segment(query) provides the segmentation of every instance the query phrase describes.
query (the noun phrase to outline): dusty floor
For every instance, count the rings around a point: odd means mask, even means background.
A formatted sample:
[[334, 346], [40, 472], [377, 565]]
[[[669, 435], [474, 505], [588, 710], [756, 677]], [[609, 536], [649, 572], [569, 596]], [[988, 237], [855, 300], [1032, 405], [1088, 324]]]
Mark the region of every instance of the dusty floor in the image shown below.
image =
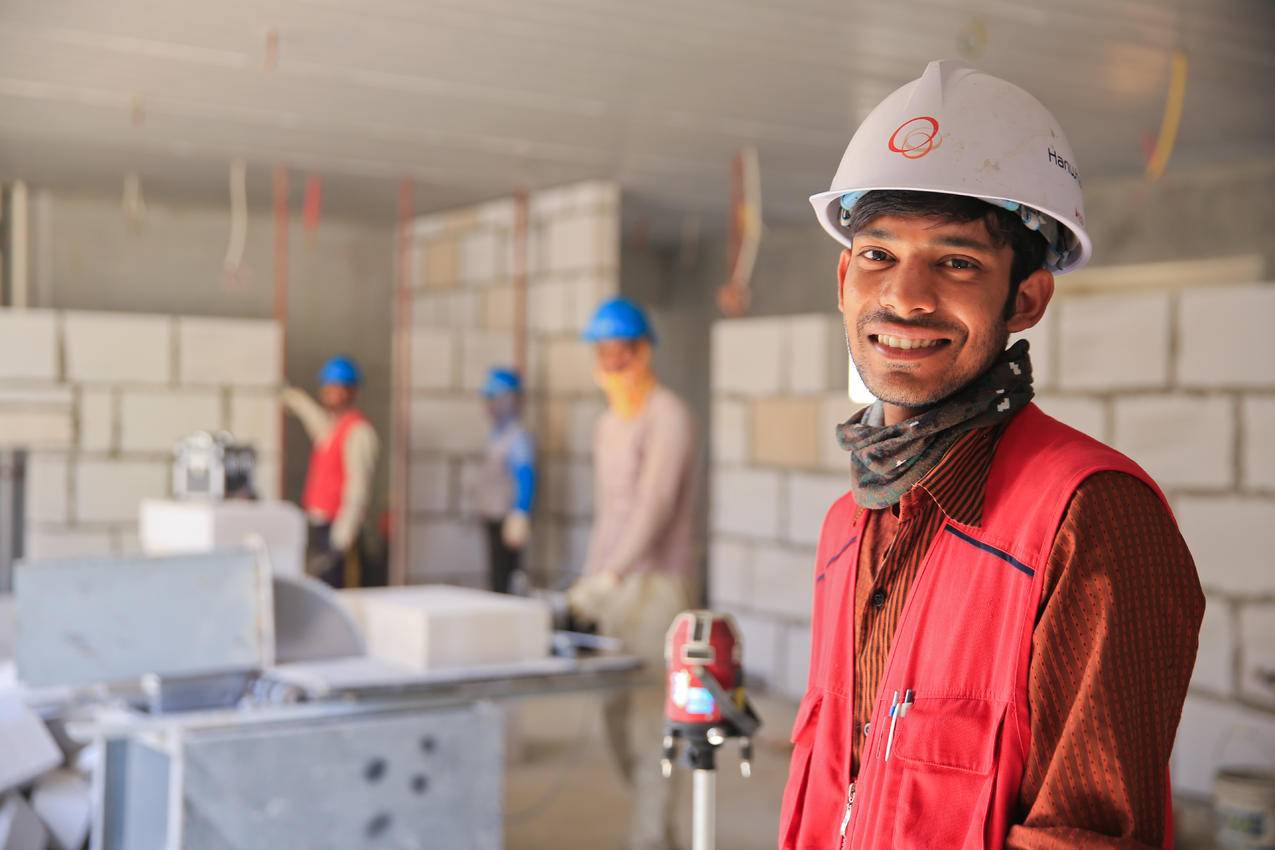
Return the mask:
[[[630, 802], [626, 788], [605, 746], [599, 699], [593, 695], [533, 699], [522, 704], [516, 725], [521, 743], [506, 776], [506, 850], [624, 850]], [[756, 704], [766, 726], [756, 748], [752, 777], [746, 781], [739, 775], [737, 749], [730, 744], [723, 748], [718, 781], [718, 847], [727, 850], [772, 850], [776, 845], [779, 805], [788, 765], [787, 735], [795, 712], [795, 704], [765, 698]], [[678, 813], [683, 846], [689, 850], [691, 806], [689, 777]], [[660, 740], [650, 744], [650, 758], [659, 760]]]

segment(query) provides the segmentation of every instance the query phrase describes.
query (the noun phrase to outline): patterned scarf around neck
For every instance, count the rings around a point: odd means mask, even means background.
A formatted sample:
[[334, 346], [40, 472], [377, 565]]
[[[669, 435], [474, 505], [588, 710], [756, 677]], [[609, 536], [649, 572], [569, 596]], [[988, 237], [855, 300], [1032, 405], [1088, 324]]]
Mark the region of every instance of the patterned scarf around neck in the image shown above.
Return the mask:
[[1019, 340], [999, 357], [988, 370], [965, 388], [912, 418], [891, 426], [885, 426], [883, 403], [878, 401], [860, 411], [837, 427], [837, 437], [842, 448], [852, 454], [851, 485], [857, 503], [865, 508], [878, 509], [892, 506], [934, 467], [961, 434], [1006, 418], [1029, 403], [1033, 396], [1031, 367], [1027, 340]]

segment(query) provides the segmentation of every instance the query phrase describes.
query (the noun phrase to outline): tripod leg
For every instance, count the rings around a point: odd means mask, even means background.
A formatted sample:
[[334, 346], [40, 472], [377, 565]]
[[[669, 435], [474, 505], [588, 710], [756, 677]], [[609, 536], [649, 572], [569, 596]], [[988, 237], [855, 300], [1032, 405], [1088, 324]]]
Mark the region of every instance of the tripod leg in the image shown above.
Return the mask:
[[711, 769], [694, 769], [693, 774], [693, 837], [692, 850], [715, 850], [715, 819], [716, 771]]

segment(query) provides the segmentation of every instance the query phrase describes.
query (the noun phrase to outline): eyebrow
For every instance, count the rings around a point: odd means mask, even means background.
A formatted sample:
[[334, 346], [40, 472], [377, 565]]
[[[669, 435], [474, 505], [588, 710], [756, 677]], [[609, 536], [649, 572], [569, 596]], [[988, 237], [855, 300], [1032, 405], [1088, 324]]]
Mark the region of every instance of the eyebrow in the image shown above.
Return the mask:
[[[945, 247], [970, 249], [994, 254], [995, 250], [988, 242], [968, 237], [952, 235], [943, 235], [934, 240], [929, 244]], [[891, 241], [897, 238], [893, 232], [887, 229], [879, 227], [868, 227], [859, 231], [857, 235], [865, 236], [869, 238]]]

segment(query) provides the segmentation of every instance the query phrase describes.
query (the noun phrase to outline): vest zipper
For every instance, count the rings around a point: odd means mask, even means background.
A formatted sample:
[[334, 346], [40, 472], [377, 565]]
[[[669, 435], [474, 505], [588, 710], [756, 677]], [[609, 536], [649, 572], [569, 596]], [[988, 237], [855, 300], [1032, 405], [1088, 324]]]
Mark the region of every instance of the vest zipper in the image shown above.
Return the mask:
[[849, 784], [847, 802], [839, 833], [840, 837], [840, 842], [839, 847], [844, 850], [846, 843], [847, 831], [850, 821], [852, 813], [852, 809], [855, 798], [856, 787], [854, 782]]

